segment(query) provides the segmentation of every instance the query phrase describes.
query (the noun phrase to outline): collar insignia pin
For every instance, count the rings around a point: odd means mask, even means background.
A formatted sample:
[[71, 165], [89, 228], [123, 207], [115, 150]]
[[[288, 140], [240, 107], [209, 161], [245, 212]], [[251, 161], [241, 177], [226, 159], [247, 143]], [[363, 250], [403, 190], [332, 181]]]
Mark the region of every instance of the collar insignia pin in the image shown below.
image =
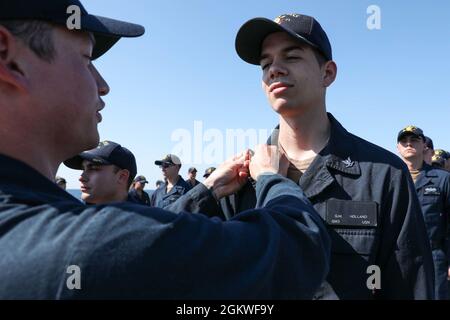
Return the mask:
[[354, 165], [354, 161], [351, 160], [349, 156], [348, 159], [342, 161], [342, 162], [346, 167], [347, 168], [353, 167]]

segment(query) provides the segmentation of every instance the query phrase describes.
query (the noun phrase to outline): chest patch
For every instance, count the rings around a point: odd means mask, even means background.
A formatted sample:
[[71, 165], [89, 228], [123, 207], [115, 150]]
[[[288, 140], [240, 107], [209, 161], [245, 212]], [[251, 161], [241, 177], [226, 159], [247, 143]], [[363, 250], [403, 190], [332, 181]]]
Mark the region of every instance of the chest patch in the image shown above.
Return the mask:
[[424, 195], [439, 195], [441, 194], [440, 189], [439, 187], [433, 186], [427, 186], [429, 187], [425, 187], [424, 191]]
[[378, 226], [378, 206], [376, 202], [343, 200], [332, 199], [327, 201], [326, 221], [328, 225], [346, 227], [358, 227], [373, 228]]

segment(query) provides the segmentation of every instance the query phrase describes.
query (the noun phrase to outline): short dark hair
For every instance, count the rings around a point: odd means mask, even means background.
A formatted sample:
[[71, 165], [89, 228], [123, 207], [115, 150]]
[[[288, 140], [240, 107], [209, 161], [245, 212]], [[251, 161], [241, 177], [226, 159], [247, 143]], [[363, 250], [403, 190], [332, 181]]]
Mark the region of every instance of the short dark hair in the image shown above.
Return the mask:
[[[133, 184], [134, 180], [134, 177], [132, 177], [130, 171], [129, 174], [130, 172], [127, 184], [127, 190], [129, 190]], [[124, 170], [123, 169], [115, 165], [113, 165], [113, 167], [114, 173], [118, 173], [120, 170]], [[130, 170], [124, 169], [128, 171]]]
[[53, 36], [53, 25], [45, 21], [33, 20], [0, 20], [0, 24], [11, 32], [15, 36], [25, 42], [32, 51], [40, 58], [48, 62], [52, 62], [56, 54]]
[[313, 51], [317, 61], [320, 67], [322, 67], [325, 63], [329, 61], [323, 54], [316, 49], [312, 47], [311, 48]]
[[322, 67], [325, 63], [329, 61], [330, 60], [326, 58], [324, 54], [314, 47], [310, 45], [305, 43], [301, 43], [300, 46], [302, 48], [310, 48], [313, 52], [316, 59], [320, 67]]

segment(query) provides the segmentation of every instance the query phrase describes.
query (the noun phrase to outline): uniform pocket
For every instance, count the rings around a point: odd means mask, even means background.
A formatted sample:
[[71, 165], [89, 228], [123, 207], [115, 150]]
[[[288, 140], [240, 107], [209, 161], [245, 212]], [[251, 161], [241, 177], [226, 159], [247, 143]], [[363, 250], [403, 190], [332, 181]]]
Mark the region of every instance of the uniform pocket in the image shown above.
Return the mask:
[[438, 204], [440, 201], [440, 196], [438, 195], [423, 195], [420, 200], [423, 206], [424, 205], [431, 205]]
[[342, 229], [332, 228], [330, 233], [332, 238], [332, 252], [339, 254], [345, 254], [370, 255], [373, 251], [375, 247], [378, 237], [378, 229]]
[[332, 240], [332, 252], [339, 254], [371, 255], [376, 245], [378, 238], [379, 230], [378, 203], [369, 201], [357, 201], [332, 199], [327, 202], [326, 220]]

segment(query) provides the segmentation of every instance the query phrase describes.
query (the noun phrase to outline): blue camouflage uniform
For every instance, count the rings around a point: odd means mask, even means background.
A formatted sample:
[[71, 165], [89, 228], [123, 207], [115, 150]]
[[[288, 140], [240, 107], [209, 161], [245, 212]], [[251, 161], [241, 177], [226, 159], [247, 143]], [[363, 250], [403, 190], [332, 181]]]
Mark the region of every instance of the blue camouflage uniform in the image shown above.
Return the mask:
[[[248, 211], [231, 221], [223, 222], [215, 218], [209, 219], [200, 214], [176, 213], [126, 202], [109, 205], [86, 206], [26, 164], [0, 154], [0, 299], [309, 299], [328, 273], [330, 241], [322, 221], [297, 185], [278, 175], [261, 176], [256, 186], [257, 209]], [[215, 210], [217, 205], [209, 190], [201, 183], [185, 195], [185, 199], [195, 199], [198, 210]], [[69, 286], [75, 266], [80, 270], [80, 290]], [[194, 208], [187, 201], [188, 210]]]
[[167, 186], [167, 181], [163, 184], [156, 190], [153, 193], [150, 200], [150, 205], [154, 207], [165, 208], [174, 202], [183, 195], [191, 189], [191, 187], [180, 175], [177, 183], [173, 187], [168, 193], [166, 192]]
[[449, 243], [448, 229], [450, 210], [450, 173], [444, 170], [436, 168], [424, 163], [415, 183], [416, 190], [420, 201], [430, 241], [432, 252], [435, 271], [435, 291], [436, 299], [442, 300], [446, 300], [448, 297], [447, 278], [449, 265], [449, 255], [448, 257]]

